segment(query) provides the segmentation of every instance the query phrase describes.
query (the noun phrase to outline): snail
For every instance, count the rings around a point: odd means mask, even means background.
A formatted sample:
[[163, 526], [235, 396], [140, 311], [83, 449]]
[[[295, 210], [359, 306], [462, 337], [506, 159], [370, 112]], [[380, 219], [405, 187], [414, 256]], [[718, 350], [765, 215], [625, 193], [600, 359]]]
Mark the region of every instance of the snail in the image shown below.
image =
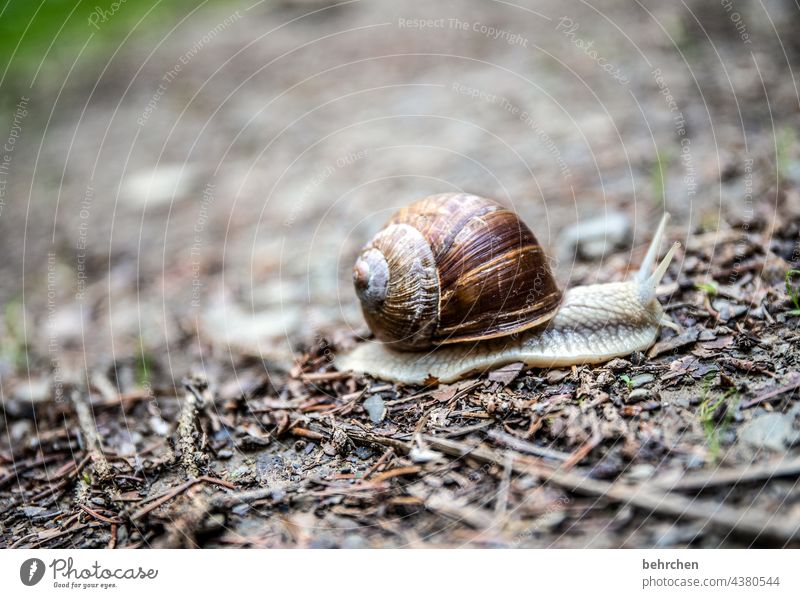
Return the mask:
[[655, 292], [679, 245], [675, 243], [657, 267], [653, 269], [669, 215], [664, 215], [639, 270], [627, 281], [573, 287], [561, 292], [554, 279], [547, 258], [532, 232], [514, 212], [491, 200], [473, 195], [450, 193], [427, 197], [399, 210], [360, 252], [353, 270], [354, 285], [366, 321], [377, 340], [366, 342], [334, 359], [337, 369], [407, 384], [452, 383], [469, 374], [517, 362], [540, 368], [599, 363], [647, 349], [656, 341], [660, 325], [678, 328], [665, 314]]

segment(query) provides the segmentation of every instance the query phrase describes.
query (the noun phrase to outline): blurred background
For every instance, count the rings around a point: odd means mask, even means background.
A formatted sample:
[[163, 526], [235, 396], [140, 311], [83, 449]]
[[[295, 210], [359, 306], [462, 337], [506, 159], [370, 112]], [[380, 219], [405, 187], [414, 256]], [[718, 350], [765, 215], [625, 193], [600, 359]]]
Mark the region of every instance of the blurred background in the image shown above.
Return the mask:
[[[397, 207], [431, 193], [464, 190], [494, 198], [518, 210], [550, 252], [561, 283], [621, 279], [638, 260], [663, 210], [675, 215], [672, 236], [684, 242], [800, 213], [796, 183], [800, 178], [797, 63], [800, 10], [794, 1], [649, 2], [352, 1], [118, 0], [5, 0], [0, 9], [0, 300], [3, 304], [1, 370], [4, 383], [21, 373], [28, 389], [53, 375], [77, 380], [93, 369], [127, 362], [132, 373], [172, 382], [196, 364], [225, 371], [239, 355], [261, 357], [270, 369], [286, 371], [296, 351], [325, 338], [366, 332], [351, 289], [350, 268], [357, 251]], [[789, 263], [797, 263], [797, 245], [777, 249]]]

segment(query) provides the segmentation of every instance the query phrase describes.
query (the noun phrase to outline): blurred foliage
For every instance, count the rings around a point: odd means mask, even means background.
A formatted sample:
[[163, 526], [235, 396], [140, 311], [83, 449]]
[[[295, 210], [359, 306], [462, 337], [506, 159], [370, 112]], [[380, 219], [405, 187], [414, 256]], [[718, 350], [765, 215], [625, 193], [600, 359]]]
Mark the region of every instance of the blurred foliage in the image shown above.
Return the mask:
[[665, 185], [665, 173], [668, 169], [670, 164], [671, 158], [670, 152], [665, 149], [656, 150], [655, 161], [651, 164], [650, 173], [650, 181], [651, 191], [654, 202], [658, 205], [662, 205], [666, 202]]
[[800, 277], [800, 270], [794, 269], [790, 269], [785, 276], [785, 284], [786, 292], [795, 308], [788, 313], [793, 316], [800, 316], [800, 287], [793, 285], [793, 277]]
[[795, 148], [797, 144], [797, 139], [795, 131], [792, 127], [785, 126], [776, 132], [776, 158], [779, 180], [784, 181], [792, 178], [792, 152]]
[[103, 57], [107, 58], [129, 33], [135, 30], [134, 36], [162, 33], [172, 27], [195, 8], [221, 3], [225, 0], [6, 0], [5, 4], [0, 0], [0, 77], [5, 71], [5, 79], [2, 86], [7, 91], [27, 88], [40, 65], [56, 64], [59, 68], [69, 66], [85, 45], [81, 60]]
[[699, 282], [694, 284], [695, 288], [703, 291], [710, 297], [716, 295], [718, 291], [718, 284], [714, 281], [710, 281], [706, 282]]
[[733, 421], [735, 410], [740, 400], [740, 396], [736, 388], [726, 389], [721, 395], [711, 396], [710, 391], [717, 373], [710, 373], [704, 379], [701, 394], [701, 401], [697, 412], [705, 434], [709, 449], [709, 455], [712, 462], [716, 462], [719, 456], [721, 447], [720, 440], [720, 435], [728, 429]]
[[145, 387], [149, 384], [151, 373], [155, 367], [156, 361], [155, 357], [149, 354], [146, 349], [144, 339], [139, 339], [139, 350], [137, 355], [135, 368], [136, 372], [136, 379], [139, 387]]
[[26, 366], [27, 345], [25, 341], [25, 333], [23, 323], [24, 319], [23, 314], [24, 307], [21, 298], [16, 298], [6, 303], [3, 316], [3, 320], [0, 326], [0, 359], [21, 372]]

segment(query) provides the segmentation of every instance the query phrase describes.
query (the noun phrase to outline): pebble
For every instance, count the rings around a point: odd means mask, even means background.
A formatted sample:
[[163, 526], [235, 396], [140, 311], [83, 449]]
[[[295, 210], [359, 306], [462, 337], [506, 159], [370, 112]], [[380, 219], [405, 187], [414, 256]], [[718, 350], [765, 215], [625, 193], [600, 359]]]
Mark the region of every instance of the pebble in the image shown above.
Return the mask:
[[564, 231], [561, 240], [564, 254], [576, 254], [584, 259], [591, 260], [601, 259], [615, 249], [623, 247], [630, 242], [632, 229], [630, 219], [625, 213], [611, 211], [596, 217], [582, 220]]
[[705, 461], [703, 456], [694, 453], [690, 453], [686, 456], [685, 465], [687, 469], [700, 469], [705, 465]]
[[539, 485], [539, 481], [537, 477], [526, 474], [522, 476], [516, 481], [516, 485], [520, 491], [524, 491], [529, 490], [538, 486]]
[[629, 361], [619, 358], [615, 358], [607, 363], [606, 366], [609, 369], [613, 371], [621, 371], [629, 369], [631, 365]]
[[738, 305], [727, 300], [723, 299], [717, 299], [712, 302], [712, 306], [719, 314], [719, 319], [723, 322], [727, 322], [731, 319], [741, 316], [748, 311], [748, 307], [743, 305]]
[[786, 451], [788, 447], [800, 442], [800, 430], [795, 429], [794, 425], [796, 413], [790, 412], [786, 414], [774, 412], [760, 415], [743, 425], [737, 433], [740, 441], [757, 448], [765, 448], [780, 452]]
[[32, 404], [39, 403], [49, 400], [51, 395], [51, 387], [49, 378], [29, 378], [17, 385], [13, 392], [12, 396], [15, 400]]
[[645, 481], [651, 478], [655, 472], [655, 468], [652, 464], [642, 463], [631, 466], [628, 470], [626, 477], [638, 481]]
[[163, 437], [167, 437], [170, 433], [171, 428], [169, 424], [159, 416], [153, 415], [148, 421], [150, 428], [153, 432], [155, 434]]
[[12, 443], [17, 444], [21, 443], [34, 435], [32, 423], [27, 419], [14, 422], [9, 425], [9, 430]]
[[626, 400], [626, 402], [630, 403], [642, 401], [650, 398], [651, 394], [649, 390], [644, 388], [636, 388], [630, 392]]
[[567, 369], [550, 369], [546, 374], [546, 379], [549, 384], [556, 384], [564, 380], [571, 372]]
[[377, 394], [369, 397], [364, 401], [363, 405], [373, 423], [380, 423], [385, 417], [387, 409], [381, 396]]
[[429, 449], [419, 447], [415, 447], [410, 450], [409, 457], [414, 463], [425, 463], [438, 460], [444, 456], [442, 453]]
[[631, 383], [633, 388], [637, 388], [645, 385], [655, 380], [655, 377], [651, 374], [647, 373], [643, 373], [635, 376], [631, 379]]
[[361, 549], [370, 548], [365, 538], [357, 534], [350, 534], [345, 537], [342, 542], [341, 548], [346, 549]]
[[226, 515], [221, 513], [217, 513], [209, 516], [203, 523], [201, 528], [204, 533], [210, 533], [219, 531], [225, 527], [226, 519]]
[[369, 448], [365, 446], [358, 446], [355, 451], [355, 455], [362, 460], [367, 460], [373, 455], [373, 451]]
[[45, 507], [31, 506], [26, 507], [22, 507], [22, 511], [25, 516], [30, 518], [40, 514], [46, 511]]
[[168, 205], [174, 200], [184, 199], [189, 196], [194, 185], [197, 171], [193, 166], [181, 163], [162, 164], [157, 168], [148, 168], [134, 172], [128, 175], [124, 185], [124, 197], [134, 205], [150, 207]]
[[659, 549], [678, 548], [696, 541], [701, 537], [707, 533], [706, 529], [696, 524], [681, 525], [673, 523], [668, 525], [660, 525], [652, 528], [653, 539], [653, 547]]
[[565, 522], [568, 516], [565, 510], [554, 510], [545, 513], [535, 520], [535, 527], [544, 530], [556, 530], [561, 524]]

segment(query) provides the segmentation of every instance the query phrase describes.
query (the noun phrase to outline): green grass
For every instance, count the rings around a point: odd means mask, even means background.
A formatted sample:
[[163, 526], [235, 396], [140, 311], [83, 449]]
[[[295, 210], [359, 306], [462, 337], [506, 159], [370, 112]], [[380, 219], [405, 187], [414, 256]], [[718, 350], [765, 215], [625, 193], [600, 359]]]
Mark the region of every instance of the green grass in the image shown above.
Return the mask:
[[150, 382], [150, 374], [153, 369], [155, 363], [155, 359], [150, 354], [146, 352], [143, 340], [140, 339], [140, 350], [137, 357], [135, 366], [136, 378], [139, 387], [144, 388], [148, 386]]
[[657, 204], [662, 206], [665, 202], [665, 190], [664, 173], [669, 168], [670, 158], [669, 152], [662, 150], [657, 150], [654, 163], [653, 161], [650, 171], [650, 183], [653, 200]]
[[667, 32], [669, 37], [677, 50], [679, 50], [687, 60], [698, 55], [698, 46], [697, 35], [690, 31], [687, 26], [687, 22], [692, 22], [691, 16], [683, 14], [681, 18], [674, 19], [666, 23]]
[[[5, 3], [0, 3], [0, 77], [6, 72], [2, 86], [6, 104], [30, 85], [35, 73], [42, 67], [38, 77], [46, 76], [50, 64], [59, 69], [67, 68], [82, 51], [81, 60], [107, 59], [128, 33], [137, 28], [128, 43], [134, 43], [136, 38], [168, 30], [200, 3], [189, 0], [9, 0]], [[218, 4], [223, 0], [210, 0], [205, 4]]]
[[718, 285], [713, 281], [703, 283], [695, 283], [695, 288], [703, 291], [709, 296], [713, 296], [717, 294], [718, 290]]
[[6, 304], [3, 316], [3, 321], [4, 333], [0, 335], [0, 354], [2, 358], [12, 365], [19, 371], [25, 370], [27, 363], [27, 345], [22, 327], [23, 315], [23, 307], [21, 299], [13, 299]]
[[776, 158], [778, 174], [780, 180], [785, 180], [790, 178], [790, 166], [792, 157], [792, 153], [797, 141], [795, 132], [792, 127], [784, 127], [776, 133]]
[[[738, 392], [735, 388], [726, 389], [721, 395], [711, 396], [710, 392], [715, 374], [710, 374], [704, 379], [701, 394], [701, 402], [698, 409], [698, 416], [703, 428], [712, 461], [717, 461], [720, 451], [720, 433], [726, 430], [730, 425], [733, 419], [733, 413], [740, 399]], [[724, 413], [719, 418], [718, 413], [719, 408], [724, 408]]]
[[800, 316], [800, 287], [793, 285], [793, 278], [800, 275], [800, 270], [792, 269], [786, 273], [785, 282], [786, 291], [795, 309], [790, 310], [788, 313], [793, 316]]

